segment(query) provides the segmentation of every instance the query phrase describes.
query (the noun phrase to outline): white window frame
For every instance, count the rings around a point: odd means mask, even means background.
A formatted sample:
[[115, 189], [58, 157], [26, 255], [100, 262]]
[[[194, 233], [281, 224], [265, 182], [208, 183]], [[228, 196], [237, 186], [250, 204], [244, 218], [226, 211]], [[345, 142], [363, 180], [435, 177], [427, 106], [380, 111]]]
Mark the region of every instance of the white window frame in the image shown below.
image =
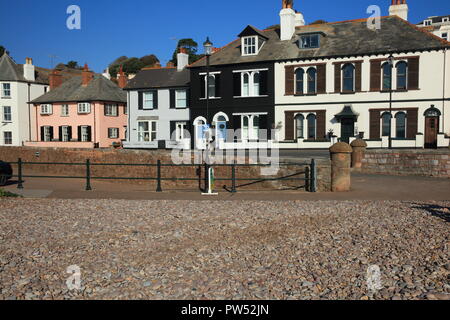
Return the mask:
[[[260, 127], [259, 125], [257, 129], [253, 126], [254, 120], [255, 117], [259, 117], [262, 115], [267, 115], [267, 113], [233, 113], [233, 116], [240, 116], [241, 118], [241, 139], [242, 141], [255, 140], [259, 140], [259, 131]], [[248, 118], [248, 126], [247, 131], [244, 130], [244, 118]]]
[[430, 19], [426, 19], [428, 20], [424, 20], [424, 26], [431, 26], [432, 24], [432, 20]]
[[116, 104], [106, 104], [104, 105], [105, 109], [105, 116], [109, 116], [116, 117], [118, 116], [118, 105]]
[[[318, 34], [308, 34], [306, 35], [301, 35], [299, 39], [299, 45], [300, 49], [316, 49], [320, 48], [320, 35]], [[304, 46], [304, 42], [303, 39], [305, 38], [309, 38], [310, 40], [313, 36], [318, 38], [318, 46], [316, 47], [310, 47], [312, 46], [306, 47]], [[311, 39], [310, 42], [311, 44]]]
[[69, 115], [69, 106], [68, 104], [65, 104], [61, 105], [61, 116], [64, 117], [68, 117]]
[[[154, 91], [146, 91], [148, 92], [143, 92], [143, 109], [145, 110], [149, 110], [154, 109], [155, 95], [158, 92]], [[151, 106], [147, 106], [146, 103], [146, 102], [150, 102], [151, 100]], [[151, 99], [146, 99], [146, 98], [149, 94], [151, 97]]]
[[[153, 120], [141, 120], [137, 121], [137, 127], [138, 141], [141, 142], [150, 142], [157, 141], [158, 124], [157, 121]], [[139, 124], [141, 123], [148, 123], [148, 131], [140, 131], [140, 127]], [[145, 141], [145, 133], [148, 133], [149, 139], [148, 141]], [[155, 138], [153, 140], [152, 136], [153, 132], [155, 134]], [[155, 124], [154, 128], [155, 128], [153, 131], [153, 124]], [[142, 134], [142, 139], [141, 137]]]
[[442, 23], [445, 23], [450, 21], [450, 18], [448, 17], [443, 17], [442, 19]]
[[[250, 56], [257, 55], [259, 52], [259, 41], [258, 36], [245, 36], [247, 37], [242, 37], [241, 41], [242, 47], [242, 55], [245, 56]], [[251, 42], [255, 41], [254, 42], [254, 43]]]
[[[256, 95], [255, 94], [255, 88], [254, 77], [256, 73], [260, 74], [260, 71], [253, 71], [249, 72], [242, 72], [241, 75], [241, 97], [258, 97], [262, 96], [260, 94]], [[249, 79], [248, 86], [248, 95], [244, 95], [244, 76], [247, 75], [248, 75]], [[260, 76], [259, 87], [259, 94], [261, 89], [260, 85], [261, 81], [261, 77]]]
[[183, 121], [181, 121], [175, 123], [175, 128], [176, 134], [175, 138], [177, 142], [181, 142], [185, 139], [186, 139], [185, 135], [185, 131], [187, 126], [187, 122]]
[[62, 137], [60, 137], [61, 141], [64, 142], [69, 142], [69, 126], [62, 126], [62, 130], [61, 131]]
[[[3, 122], [7, 123], [11, 123], [12, 121], [12, 107], [10, 106], [3, 106], [2, 115]], [[9, 108], [9, 112], [6, 112], [7, 108]]]
[[118, 139], [119, 137], [119, 128], [108, 128], [108, 138], [111, 139]]
[[[1, 93], [1, 97], [4, 98], [11, 98], [11, 83], [2, 83]], [[5, 87], [8, 86], [8, 88]]]
[[82, 126], [81, 129], [81, 142], [89, 142], [89, 137], [88, 130], [89, 126]]
[[[187, 90], [185, 89], [177, 89], [179, 90], [175, 90], [175, 107], [178, 108], [182, 109], [187, 108]], [[184, 105], [179, 105], [179, 100], [183, 101], [183, 99], [179, 99], [179, 94], [182, 94], [180, 93], [184, 93], [185, 97], [184, 98]]]
[[447, 41], [449, 40], [448, 33], [449, 32], [442, 32], [441, 34], [441, 38], [442, 38]]
[[84, 102], [82, 103], [78, 103], [77, 107], [78, 113], [79, 114], [87, 114], [91, 113], [91, 104], [89, 103]]
[[40, 110], [41, 108], [40, 114], [43, 115], [49, 115], [53, 114], [53, 111], [52, 104], [44, 104], [40, 105]]
[[[6, 145], [12, 145], [13, 141], [12, 131], [4, 131], [3, 134], [3, 143]], [[9, 136], [10, 136], [7, 141], [7, 139], [6, 135], [8, 134], [9, 132]]]
[[[356, 94], [356, 65], [353, 63], [344, 62], [342, 65], [341, 72], [341, 92], [345, 92], [343, 93], [350, 92], [355, 92]], [[344, 67], [347, 65], [352, 65], [353, 67], [353, 86], [351, 91], [345, 91], [344, 88], [345, 79], [344, 78]], [[316, 76], [316, 81], [317, 79], [317, 74]], [[316, 85], [317, 87], [317, 84]]]

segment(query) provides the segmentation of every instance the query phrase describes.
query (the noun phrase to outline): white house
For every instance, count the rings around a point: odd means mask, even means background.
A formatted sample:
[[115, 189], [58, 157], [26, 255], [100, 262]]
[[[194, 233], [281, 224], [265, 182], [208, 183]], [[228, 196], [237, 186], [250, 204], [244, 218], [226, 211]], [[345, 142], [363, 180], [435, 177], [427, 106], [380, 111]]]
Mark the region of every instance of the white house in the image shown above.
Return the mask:
[[423, 28], [428, 31], [441, 38], [448, 41], [450, 40], [450, 15], [447, 15], [443, 16], [432, 16], [420, 22], [417, 26]]
[[128, 104], [129, 108], [127, 141], [123, 143], [125, 148], [154, 149], [190, 148], [189, 130], [190, 126], [189, 97], [189, 90], [190, 72], [186, 69], [189, 57], [185, 49], [181, 48], [177, 56], [177, 67], [155, 68], [144, 68], [131, 80], [125, 88], [128, 92]]
[[34, 116], [31, 111], [32, 107], [28, 105], [28, 102], [46, 93], [49, 86], [48, 81], [48, 76], [49, 70], [33, 66], [32, 58], [27, 58], [25, 64], [16, 64], [6, 52], [0, 59], [0, 141], [0, 145], [21, 146], [24, 141], [30, 140], [31, 136], [32, 128], [30, 124]]

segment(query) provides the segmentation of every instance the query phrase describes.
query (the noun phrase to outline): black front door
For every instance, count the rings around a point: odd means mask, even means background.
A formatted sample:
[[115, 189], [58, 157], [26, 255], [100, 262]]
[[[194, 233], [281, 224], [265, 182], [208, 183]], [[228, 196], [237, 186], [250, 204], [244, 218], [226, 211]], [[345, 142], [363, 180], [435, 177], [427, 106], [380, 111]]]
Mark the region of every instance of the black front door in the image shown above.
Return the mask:
[[341, 142], [344, 142], [349, 143], [349, 139], [350, 137], [354, 137], [355, 123], [354, 119], [352, 118], [342, 118], [341, 121]]

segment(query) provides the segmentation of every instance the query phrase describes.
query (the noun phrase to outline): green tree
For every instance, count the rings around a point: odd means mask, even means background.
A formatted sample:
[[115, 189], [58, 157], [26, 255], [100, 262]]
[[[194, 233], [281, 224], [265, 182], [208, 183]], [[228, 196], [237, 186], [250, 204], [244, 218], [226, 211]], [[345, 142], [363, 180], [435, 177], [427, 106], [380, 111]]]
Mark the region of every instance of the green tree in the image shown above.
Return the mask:
[[160, 62], [158, 58], [153, 54], [148, 55], [144, 56], [139, 59], [145, 67], [152, 67], [156, 65], [156, 64]]
[[327, 21], [319, 19], [320, 20], [313, 21], [315, 22], [310, 23], [310, 25], [324, 24], [328, 23]]
[[78, 64], [78, 62], [74, 61], [70, 61], [66, 64], [67, 68], [74, 69], [78, 69], [80, 68]]
[[4, 47], [0, 45], [0, 57], [4, 54], [5, 50], [5, 48]]
[[203, 54], [197, 54], [198, 50], [198, 43], [193, 40], [193, 39], [190, 38], [180, 39], [175, 50], [173, 54], [171, 62], [177, 65], [177, 54], [179, 53], [179, 49], [184, 47], [187, 51], [189, 55], [189, 62], [190, 64], [196, 61], [202, 57], [203, 57]]

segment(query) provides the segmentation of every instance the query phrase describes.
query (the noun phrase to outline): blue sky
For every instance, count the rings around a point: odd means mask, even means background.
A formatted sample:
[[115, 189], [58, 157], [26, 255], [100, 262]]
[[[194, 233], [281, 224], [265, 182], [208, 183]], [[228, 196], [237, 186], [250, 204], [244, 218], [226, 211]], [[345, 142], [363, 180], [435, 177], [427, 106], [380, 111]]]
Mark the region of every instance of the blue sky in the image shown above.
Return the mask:
[[[7, 48], [16, 62], [23, 64], [26, 56], [33, 57], [35, 65], [51, 68], [51, 60], [49, 55], [57, 55], [54, 64], [75, 60], [81, 64], [88, 63], [91, 69], [100, 72], [116, 58], [123, 55], [140, 57], [152, 53], [157, 55], [163, 65], [170, 59], [178, 38], [192, 38], [201, 44], [209, 35], [215, 46], [220, 47], [232, 41], [248, 23], [262, 29], [270, 25], [279, 23], [280, 0], [229, 0], [225, 1], [197, 0], [130, 0], [126, 1], [112, 0], [0, 0], [0, 44]], [[363, 18], [367, 18], [366, 8], [371, 5], [381, 6], [382, 15], [388, 15], [388, 10], [391, 0], [295, 0], [295, 9], [303, 13], [307, 23], [319, 19], [335, 21]], [[410, 21], [416, 23], [429, 16], [450, 14], [450, 0], [407, 0], [410, 8]], [[67, 14], [67, 7], [74, 4], [81, 8], [81, 30], [68, 30], [66, 26]]]

